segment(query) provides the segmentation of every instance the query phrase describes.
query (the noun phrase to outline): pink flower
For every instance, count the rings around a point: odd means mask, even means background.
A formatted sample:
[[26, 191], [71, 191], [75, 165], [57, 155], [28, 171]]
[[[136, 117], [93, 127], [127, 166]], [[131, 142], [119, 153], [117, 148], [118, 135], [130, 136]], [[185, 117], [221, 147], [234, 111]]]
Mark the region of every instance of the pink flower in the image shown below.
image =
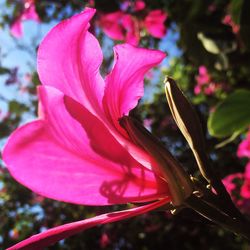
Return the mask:
[[154, 10], [149, 12], [144, 21], [144, 25], [149, 34], [156, 38], [162, 38], [165, 36], [166, 32], [167, 31], [165, 26], [164, 23], [165, 22], [167, 18], [167, 14], [164, 11], [160, 10]]
[[231, 15], [227, 14], [222, 21], [222, 23], [226, 25], [231, 26], [233, 33], [237, 34], [239, 32], [240, 28], [240, 26], [236, 24], [235, 23], [232, 19]]
[[240, 208], [242, 207], [242, 202], [240, 198], [239, 200], [239, 195], [241, 187], [241, 184], [244, 179], [244, 174], [242, 173], [233, 173], [235, 174], [231, 174], [225, 177], [222, 181], [226, 189], [230, 195], [234, 203]]
[[154, 170], [155, 161], [147, 152], [133, 143], [125, 131], [119, 124], [118, 120], [136, 106], [143, 93], [143, 78], [145, 73], [164, 59], [165, 54], [159, 51], [136, 48], [127, 44], [114, 47], [115, 59], [114, 67], [104, 81], [99, 72], [99, 68], [103, 58], [99, 43], [93, 35], [88, 32], [89, 22], [96, 10], [87, 9], [82, 13], [62, 22], [51, 30], [40, 45], [38, 53], [38, 71], [40, 79], [43, 85], [38, 88], [40, 106], [38, 119], [19, 128], [10, 137], [3, 151], [3, 158], [10, 172], [15, 179], [33, 191], [43, 196], [62, 201], [85, 205], [105, 205], [146, 202], [149, 204], [118, 212], [100, 215], [93, 218], [71, 223], [48, 230], [19, 243], [10, 249], [40, 249], [93, 226], [121, 220], [147, 212], [165, 204], [170, 200], [167, 182]]
[[241, 190], [241, 196], [246, 199], [250, 199], [250, 179], [246, 179], [244, 182], [244, 183]]
[[125, 41], [130, 44], [136, 46], [139, 44], [140, 36], [140, 24], [138, 20], [136, 18], [129, 14], [124, 14], [122, 18], [122, 24], [125, 30]]
[[136, 0], [134, 6], [135, 11], [139, 11], [144, 9], [146, 6], [145, 2], [141, 0]]
[[244, 175], [245, 179], [241, 189], [241, 196], [246, 199], [250, 199], [250, 163], [249, 161], [246, 167]]
[[24, 8], [22, 12], [19, 16], [12, 24], [10, 30], [11, 33], [14, 37], [19, 38], [21, 37], [23, 33], [22, 26], [22, 22], [28, 20], [32, 20], [38, 22], [40, 22], [40, 20], [35, 8], [34, 0], [24, 0], [24, 4], [23, 8]]
[[199, 73], [196, 77], [197, 84], [194, 89], [194, 93], [197, 95], [201, 93], [203, 93], [206, 95], [211, 95], [215, 93], [220, 87], [221, 89], [221, 85], [222, 84], [213, 82], [209, 73], [208, 72], [207, 68], [203, 65], [202, 64], [199, 68]]
[[[124, 9], [123, 11], [119, 11], [107, 14], [102, 14], [100, 17], [100, 25], [103, 29], [106, 35], [115, 40], [121, 40], [136, 46], [139, 44], [141, 30], [145, 29], [150, 35], [156, 38], [161, 38], [165, 35], [167, 30], [164, 24], [167, 18], [167, 14], [161, 10], [154, 10], [149, 12], [145, 18], [141, 20], [139, 16], [126, 13]], [[139, 0], [135, 4], [134, 11], [142, 10], [142, 5]]]
[[212, 80], [211, 79], [206, 67], [203, 65], [199, 67], [199, 74], [196, 79], [198, 84], [199, 85], [203, 85], [208, 83]]
[[246, 157], [250, 158], [250, 131], [249, 131], [245, 140], [242, 141], [239, 145], [237, 152], [237, 156], [240, 157]]
[[233, 173], [235, 174], [231, 174], [225, 177], [222, 181], [226, 188], [228, 192], [228, 193], [232, 194], [232, 193], [236, 188], [236, 183], [235, 185], [234, 180], [239, 179], [243, 179], [244, 177], [245, 176], [241, 173]]
[[121, 11], [116, 11], [118, 12], [114, 12], [106, 14], [102, 14], [100, 18], [100, 24], [102, 28], [106, 35], [115, 40], [124, 40], [125, 29], [124, 28], [122, 23], [122, 19], [124, 15], [125, 14]]
[[243, 213], [250, 214], [250, 162], [246, 165], [245, 173], [238, 173], [232, 174], [228, 176], [223, 179], [223, 183], [230, 194], [232, 199], [234, 202]]
[[115, 40], [119, 40], [124, 41], [132, 45], [138, 45], [140, 37], [139, 30], [139, 22], [135, 19], [134, 19], [132, 15], [128, 14], [125, 14], [125, 13], [121, 11], [111, 13], [107, 14], [102, 14], [100, 18], [100, 25], [106, 35]]
[[109, 236], [105, 233], [104, 232], [101, 236], [100, 242], [100, 246], [101, 248], [105, 248], [110, 244], [110, 240]]

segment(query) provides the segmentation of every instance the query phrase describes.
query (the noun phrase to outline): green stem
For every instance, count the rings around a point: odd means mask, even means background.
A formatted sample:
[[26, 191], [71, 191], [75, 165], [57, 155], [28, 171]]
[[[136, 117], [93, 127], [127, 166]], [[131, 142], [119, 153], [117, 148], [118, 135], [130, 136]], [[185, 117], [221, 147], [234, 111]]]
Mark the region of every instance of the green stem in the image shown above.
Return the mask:
[[239, 234], [246, 238], [250, 241], [250, 227], [249, 223], [245, 220], [244, 222], [241, 220], [236, 219], [238, 218], [232, 218], [226, 214], [212, 206], [200, 199], [193, 195], [192, 196], [191, 196], [185, 201], [185, 205], [190, 208], [194, 210], [201, 215], [211, 221], [221, 226], [222, 227], [227, 229], [234, 233]]
[[206, 151], [201, 150], [200, 152], [195, 151], [194, 154], [196, 159], [198, 163], [199, 166], [200, 164], [204, 170], [205, 168], [209, 181], [209, 182], [213, 188], [214, 188], [218, 195], [219, 201], [226, 211], [227, 211], [228, 215], [244, 220], [245, 219], [244, 217], [236, 207], [221, 180], [216, 173], [209, 163], [209, 160], [205, 152]]

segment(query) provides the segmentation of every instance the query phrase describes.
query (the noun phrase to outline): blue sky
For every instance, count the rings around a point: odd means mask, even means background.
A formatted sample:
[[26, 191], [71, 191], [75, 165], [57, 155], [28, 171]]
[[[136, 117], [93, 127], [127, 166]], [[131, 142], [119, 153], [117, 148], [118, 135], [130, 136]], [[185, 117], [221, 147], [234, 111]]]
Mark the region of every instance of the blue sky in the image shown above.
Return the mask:
[[[23, 24], [23, 30], [24, 30], [22, 38], [18, 39], [11, 36], [9, 30], [9, 26], [4, 29], [0, 29], [0, 62], [1, 66], [5, 67], [10, 68], [18, 67], [18, 73], [21, 79], [23, 79], [25, 74], [30, 72], [36, 69], [36, 51], [35, 49], [45, 35], [56, 23], [56, 22], [48, 24], [39, 24], [33, 21], [24, 21]], [[14, 99], [22, 102], [23, 100], [25, 103], [25, 95], [20, 93], [16, 85], [6, 87], [5, 84], [7, 77], [6, 75], [0, 75], [0, 95], [9, 100], [13, 100]], [[6, 111], [7, 107], [6, 103], [0, 99], [0, 110]], [[0, 0], [0, 7], [2, 11], [3, 5], [4, 0]], [[0, 15], [0, 21], [1, 19], [1, 15], [9, 11], [8, 9], [4, 9], [4, 11]]]

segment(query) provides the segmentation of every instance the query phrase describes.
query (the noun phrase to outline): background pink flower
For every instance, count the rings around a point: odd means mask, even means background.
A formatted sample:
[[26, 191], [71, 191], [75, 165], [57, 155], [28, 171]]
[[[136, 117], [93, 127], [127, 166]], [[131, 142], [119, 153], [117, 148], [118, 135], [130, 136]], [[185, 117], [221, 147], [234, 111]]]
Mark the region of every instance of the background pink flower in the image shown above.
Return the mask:
[[150, 35], [151, 35], [156, 38], [163, 38], [165, 35], [167, 31], [167, 30], [164, 24], [167, 18], [167, 14], [164, 11], [160, 10], [153, 10], [152, 12], [151, 10], [145, 18], [143, 24]]
[[196, 77], [197, 84], [196, 85], [194, 89], [194, 93], [197, 95], [201, 93], [203, 93], [206, 95], [211, 95], [215, 93], [216, 91], [217, 90], [221, 88], [221, 84], [216, 82], [212, 81], [211, 77], [207, 69], [204, 65], [200, 65], [202, 66], [199, 66], [199, 73]]
[[250, 158], [250, 130], [247, 134], [247, 135], [246, 139], [242, 141], [239, 145], [237, 152], [237, 156], [240, 157], [246, 157]]
[[125, 31], [122, 23], [122, 19], [124, 15], [125, 14], [121, 11], [116, 11], [118, 12], [114, 12], [106, 14], [102, 14], [99, 21], [102, 28], [106, 35], [115, 40], [124, 40], [125, 36]]
[[105, 248], [110, 244], [110, 240], [109, 236], [105, 233], [104, 232], [101, 236], [100, 241], [100, 246], [101, 248]]
[[22, 22], [28, 20], [32, 20], [38, 22], [40, 22], [40, 20], [35, 8], [34, 0], [24, 0], [22, 13], [20, 13], [19, 17], [17, 17], [16, 21], [15, 19], [11, 26], [10, 31], [13, 36], [17, 38], [20, 38], [23, 34]]
[[243, 185], [241, 189], [241, 195], [243, 198], [250, 199], [250, 162], [248, 162], [248, 165], [247, 163], [244, 175], [244, 179], [245, 177]]
[[249, 207], [250, 209], [250, 161], [247, 165], [244, 173], [235, 173], [227, 176], [223, 179], [223, 183], [225, 186], [235, 204], [239, 207], [242, 212], [249, 214], [250, 212]]
[[100, 15], [99, 23], [106, 35], [115, 40], [122, 40], [126, 42], [135, 46], [139, 44], [140, 36], [140, 32], [144, 29], [152, 36], [156, 38], [161, 38], [165, 36], [167, 30], [164, 24], [167, 18], [167, 14], [161, 10], [154, 10], [150, 11], [145, 17], [141, 17], [137, 13], [145, 9], [145, 3], [142, 1], [137, 1], [131, 6], [131, 1], [125, 1], [121, 6], [121, 11], [105, 14]]
[[230, 14], [227, 14], [222, 21], [222, 23], [223, 23], [227, 25], [231, 26], [233, 33], [237, 34], [239, 32], [240, 28], [240, 26], [234, 22]]
[[136, 0], [135, 3], [134, 7], [135, 11], [139, 11], [144, 9], [146, 6], [145, 2], [141, 0]]
[[233, 182], [237, 179], [243, 179], [244, 177], [245, 176], [241, 173], [233, 173], [235, 174], [231, 174], [227, 176], [223, 179], [223, 183], [225, 186], [228, 192], [232, 195], [232, 193], [236, 188], [236, 184]]

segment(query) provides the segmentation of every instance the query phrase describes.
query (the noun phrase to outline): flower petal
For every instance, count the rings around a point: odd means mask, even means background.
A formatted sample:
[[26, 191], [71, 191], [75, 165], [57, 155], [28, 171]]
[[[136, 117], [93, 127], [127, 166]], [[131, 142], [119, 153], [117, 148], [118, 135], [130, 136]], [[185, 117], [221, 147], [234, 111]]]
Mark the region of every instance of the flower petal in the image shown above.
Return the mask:
[[134, 20], [130, 14], [124, 14], [124, 15], [122, 19], [122, 24], [124, 28], [126, 31], [126, 43], [128, 43], [132, 45], [137, 46], [139, 42], [140, 38], [139, 23], [140, 22], [135, 19]]
[[17, 38], [20, 38], [22, 36], [23, 32], [22, 24], [21, 19], [21, 18], [17, 18], [12, 24], [10, 28], [11, 35]]
[[110, 74], [106, 77], [106, 85], [104, 97], [103, 101], [103, 105], [107, 116], [113, 122], [117, 129], [121, 131], [121, 129], [118, 123], [118, 119], [124, 115], [128, 115], [129, 111], [137, 105], [138, 101], [142, 96], [144, 91], [143, 88], [143, 81], [145, 73], [150, 69], [158, 64], [164, 59], [165, 55], [163, 52], [156, 50], [152, 50], [134, 47], [128, 44], [121, 45], [117, 45], [114, 49], [115, 57], [115, 62], [114, 67]]
[[165, 26], [164, 23], [167, 18], [167, 14], [164, 11], [160, 10], [152, 10], [154, 11], [150, 11], [148, 15], [147, 15], [145, 19], [144, 24], [149, 34], [150, 34], [154, 37], [159, 38], [163, 38], [167, 31]]
[[117, 12], [114, 12], [106, 14], [102, 14], [99, 21], [102, 28], [105, 34], [111, 38], [117, 40], [124, 40], [124, 35], [125, 31], [121, 24], [121, 21], [124, 15], [123, 12], [119, 11], [115, 11]]
[[84, 105], [90, 112], [94, 113], [98, 112], [103, 95], [104, 89], [104, 82], [99, 72], [99, 68], [102, 61], [103, 57], [99, 43], [93, 35], [87, 31], [89, 26], [89, 22], [96, 10], [87, 8], [81, 13], [69, 19], [62, 22], [52, 29], [40, 45], [38, 52], [38, 71], [41, 82], [45, 85], [52, 86], [60, 90], [65, 94], [71, 97]]
[[80, 204], [99, 205], [104, 205], [131, 202], [147, 201], [156, 199], [168, 195], [167, 185], [153, 174], [153, 172], [146, 169], [133, 159], [128, 153], [113, 137], [102, 123], [82, 106], [71, 98], [63, 95], [60, 91], [50, 87], [40, 87], [39, 90], [43, 113], [43, 120], [38, 120], [28, 124], [20, 128], [13, 133], [4, 149], [3, 158], [12, 175], [21, 183], [35, 192], [47, 197], [67, 202]]
[[136, 0], [135, 2], [135, 6], [134, 7], [135, 11], [139, 11], [143, 10], [146, 6], [145, 2], [142, 0]]
[[25, 8], [25, 9], [22, 15], [22, 20], [33, 20], [37, 22], [40, 22], [40, 19], [36, 11], [35, 4], [33, 3], [32, 2], [28, 8]]
[[159, 201], [153, 203], [138, 207], [122, 211], [114, 212], [101, 215], [88, 219], [67, 224], [57, 227], [53, 228], [49, 230], [33, 236], [7, 249], [9, 250], [38, 250], [42, 249], [59, 241], [73, 235], [95, 226], [98, 225], [105, 224], [133, 217], [150, 211], [166, 204], [170, 199], [166, 198]]
[[250, 132], [248, 132], [247, 137], [239, 144], [237, 152], [237, 156], [240, 157], [246, 157], [250, 158]]

